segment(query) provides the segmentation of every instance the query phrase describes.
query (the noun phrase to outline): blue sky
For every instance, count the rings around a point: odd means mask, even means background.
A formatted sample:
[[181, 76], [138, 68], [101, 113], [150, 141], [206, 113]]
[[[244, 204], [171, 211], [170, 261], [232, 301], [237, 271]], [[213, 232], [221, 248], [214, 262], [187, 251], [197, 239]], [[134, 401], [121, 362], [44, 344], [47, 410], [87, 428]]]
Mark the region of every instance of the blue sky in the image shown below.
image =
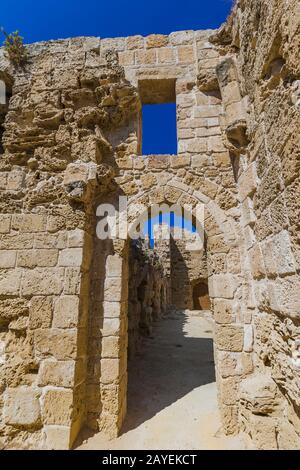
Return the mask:
[[19, 29], [27, 43], [44, 40], [80, 36], [89, 36], [112, 37], [139, 34], [145, 35], [153, 33], [163, 33], [167, 34], [173, 31], [188, 29], [196, 29], [217, 28], [226, 18], [231, 8], [232, 0], [151, 0], [145, 1], [137, 0], [15, 0], [1, 0], [1, 7], [0, 24], [9, 32]]

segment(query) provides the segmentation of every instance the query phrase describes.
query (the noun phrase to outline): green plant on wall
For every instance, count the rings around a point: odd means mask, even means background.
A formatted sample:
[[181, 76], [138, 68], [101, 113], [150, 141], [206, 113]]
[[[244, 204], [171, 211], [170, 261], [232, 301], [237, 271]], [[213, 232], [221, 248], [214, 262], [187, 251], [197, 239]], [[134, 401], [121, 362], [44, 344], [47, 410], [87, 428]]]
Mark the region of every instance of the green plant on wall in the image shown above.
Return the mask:
[[5, 35], [4, 47], [10, 61], [16, 66], [23, 66], [27, 59], [27, 52], [23, 42], [23, 37], [20, 36], [19, 31], [11, 32], [13, 33], [7, 34], [2, 26], [0, 31]]

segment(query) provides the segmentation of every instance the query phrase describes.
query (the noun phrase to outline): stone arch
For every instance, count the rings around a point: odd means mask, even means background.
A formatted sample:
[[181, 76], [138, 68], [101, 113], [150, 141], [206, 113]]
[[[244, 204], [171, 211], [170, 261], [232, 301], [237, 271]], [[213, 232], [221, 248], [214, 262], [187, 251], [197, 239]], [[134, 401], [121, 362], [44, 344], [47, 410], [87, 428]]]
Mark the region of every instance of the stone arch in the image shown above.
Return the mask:
[[[141, 203], [148, 207], [155, 203], [159, 204], [165, 202], [172, 204], [190, 204], [193, 208], [193, 216], [195, 216], [195, 209], [198, 203], [204, 205], [205, 215], [205, 232], [207, 239], [207, 252], [209, 269], [208, 284], [215, 324], [215, 332], [214, 345], [215, 351], [216, 373], [219, 395], [219, 404], [224, 428], [227, 433], [235, 433], [238, 429], [238, 410], [236, 405], [238, 397], [238, 385], [242, 377], [249, 372], [251, 359], [249, 354], [244, 352], [244, 328], [241, 321], [241, 311], [242, 285], [240, 273], [240, 252], [242, 244], [241, 236], [233, 216], [221, 209], [216, 202], [199, 191], [194, 190], [183, 183], [176, 181], [173, 185], [171, 181], [164, 185], [153, 187], [143, 191], [137, 195], [128, 196], [128, 217], [130, 223], [134, 222], [138, 216], [134, 207]], [[128, 299], [128, 294], [126, 284], [128, 280], [128, 251], [127, 240], [119, 238], [111, 242], [112, 253], [107, 256], [105, 264], [106, 270], [115, 269], [118, 265], [113, 284], [109, 277], [104, 279], [104, 287], [107, 282], [111, 289], [114, 283], [118, 283], [119, 292], [118, 309], [123, 311], [120, 315], [121, 321], [119, 341], [115, 358], [119, 363], [119, 375], [114, 383], [114, 390], [117, 413], [109, 413], [99, 418], [103, 424], [101, 428], [112, 435], [117, 435], [126, 412], [126, 399], [127, 375], [125, 363], [127, 359], [125, 350], [127, 342], [126, 331], [127, 326], [126, 311]], [[104, 288], [103, 318], [110, 318], [111, 312], [104, 309], [112, 309], [111, 300], [106, 300]], [[109, 197], [110, 202], [116, 205], [118, 196], [125, 193], [119, 192]], [[123, 366], [124, 378], [120, 372]], [[228, 389], [228, 383], [232, 384], [232, 388]]]

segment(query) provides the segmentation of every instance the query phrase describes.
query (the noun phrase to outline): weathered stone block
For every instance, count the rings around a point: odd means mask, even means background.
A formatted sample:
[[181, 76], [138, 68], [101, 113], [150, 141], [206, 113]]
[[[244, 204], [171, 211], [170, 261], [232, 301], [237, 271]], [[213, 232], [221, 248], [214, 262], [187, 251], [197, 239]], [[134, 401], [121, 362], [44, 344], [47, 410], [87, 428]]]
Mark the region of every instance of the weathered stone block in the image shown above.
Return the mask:
[[122, 300], [123, 293], [122, 284], [122, 279], [118, 277], [114, 278], [107, 278], [105, 279], [104, 288], [104, 300], [107, 301], [114, 302], [112, 301], [118, 302]]
[[184, 46], [180, 46], [177, 48], [178, 58], [179, 63], [187, 64], [189, 63], [193, 63], [195, 59], [194, 50], [193, 46], [191, 45], [188, 45]]
[[50, 425], [46, 425], [43, 429], [45, 438], [45, 443], [46, 449], [53, 450], [68, 450], [70, 447], [70, 435], [71, 431], [69, 426]]
[[32, 268], [37, 267], [53, 267], [57, 264], [58, 256], [58, 250], [48, 249], [40, 249], [38, 250], [22, 250], [18, 252], [18, 256], [17, 265], [20, 267]]
[[265, 274], [265, 270], [264, 261], [260, 246], [258, 243], [249, 250], [249, 257], [251, 266], [251, 270], [254, 278], [258, 279], [264, 276]]
[[248, 167], [241, 175], [238, 181], [239, 193], [239, 197], [240, 201], [244, 201], [247, 196], [251, 196], [256, 191], [257, 185], [257, 176], [255, 162], [252, 162]]
[[40, 391], [35, 388], [24, 386], [16, 388], [9, 388], [5, 391], [4, 398], [4, 419], [6, 424], [13, 426], [28, 428], [32, 428], [38, 426], [40, 423], [40, 406], [39, 401]]
[[0, 269], [11, 268], [15, 266], [16, 262], [16, 251], [10, 250], [0, 250]]
[[83, 249], [81, 248], [69, 248], [61, 251], [60, 251], [59, 255], [58, 264], [59, 266], [68, 267], [79, 267], [82, 265], [83, 259]]
[[20, 288], [21, 278], [22, 274], [21, 269], [2, 269], [0, 272], [0, 295], [7, 296], [18, 295]]
[[54, 309], [53, 322], [52, 324], [53, 328], [73, 328], [78, 325], [79, 313], [79, 297], [74, 295], [70, 295], [68, 296], [63, 296], [59, 298], [54, 301]]
[[0, 214], [0, 234], [9, 233], [10, 229], [11, 219], [11, 215], [7, 214]]
[[244, 338], [244, 332], [243, 327], [238, 326], [234, 325], [217, 325], [215, 339], [217, 348], [221, 350], [237, 352], [241, 352], [243, 350]]
[[34, 333], [34, 343], [35, 353], [38, 358], [54, 357], [58, 360], [62, 360], [75, 359], [77, 352], [77, 331], [74, 329], [70, 330], [50, 329], [37, 329]]
[[37, 268], [32, 270], [26, 270], [22, 279], [21, 288], [22, 295], [26, 296], [39, 295], [59, 295], [63, 288], [64, 271], [63, 268]]
[[117, 383], [125, 371], [124, 369], [123, 362], [121, 359], [108, 359], [104, 358], [106, 359], [101, 359], [101, 383], [105, 384], [116, 383]]
[[149, 50], [138, 50], [136, 53], [136, 64], [138, 65], [142, 65], [155, 64], [156, 62], [156, 60], [157, 54], [155, 49], [151, 49]]
[[47, 388], [41, 397], [42, 411], [43, 422], [46, 424], [67, 425], [66, 426], [71, 424], [71, 419], [73, 407], [73, 391], [60, 388]]
[[237, 283], [235, 278], [233, 275], [225, 274], [217, 274], [219, 275], [214, 275], [209, 278], [209, 293], [212, 298], [217, 298], [219, 297], [227, 299], [232, 299], [237, 287]]
[[104, 301], [103, 304], [104, 317], [113, 318], [118, 318], [123, 315], [126, 309], [125, 307], [125, 303], [114, 301]]
[[42, 361], [39, 369], [38, 380], [38, 384], [41, 386], [46, 386], [50, 385], [58, 387], [63, 387], [70, 388], [74, 386], [75, 361], [63, 361], [45, 360]]
[[29, 329], [45, 328], [49, 328], [51, 326], [52, 318], [52, 297], [33, 297], [30, 302], [29, 317]]
[[12, 217], [11, 225], [13, 230], [18, 230], [21, 232], [41, 232], [46, 230], [47, 220], [47, 215], [31, 214], [17, 214]]
[[233, 322], [233, 307], [232, 302], [221, 299], [222, 300], [215, 299], [213, 305], [214, 318], [217, 323], [224, 324], [228, 324]]
[[160, 34], [153, 34], [146, 37], [146, 47], [149, 48], [159, 48], [168, 45], [168, 36]]

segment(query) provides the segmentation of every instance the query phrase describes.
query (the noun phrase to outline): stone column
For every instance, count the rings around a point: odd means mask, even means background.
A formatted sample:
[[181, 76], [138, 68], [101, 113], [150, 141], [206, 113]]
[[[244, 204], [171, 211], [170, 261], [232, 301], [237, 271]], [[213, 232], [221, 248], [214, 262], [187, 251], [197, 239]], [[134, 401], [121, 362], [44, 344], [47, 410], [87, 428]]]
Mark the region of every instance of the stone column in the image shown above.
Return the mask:
[[101, 364], [101, 375], [100, 382], [102, 409], [100, 417], [99, 428], [107, 434], [110, 438], [117, 437], [126, 414], [127, 404], [127, 333], [128, 323], [127, 316], [128, 294], [128, 243], [122, 240], [117, 240], [113, 242], [114, 246], [114, 254], [108, 255], [106, 261], [106, 268], [104, 288], [103, 316], [102, 337]]

